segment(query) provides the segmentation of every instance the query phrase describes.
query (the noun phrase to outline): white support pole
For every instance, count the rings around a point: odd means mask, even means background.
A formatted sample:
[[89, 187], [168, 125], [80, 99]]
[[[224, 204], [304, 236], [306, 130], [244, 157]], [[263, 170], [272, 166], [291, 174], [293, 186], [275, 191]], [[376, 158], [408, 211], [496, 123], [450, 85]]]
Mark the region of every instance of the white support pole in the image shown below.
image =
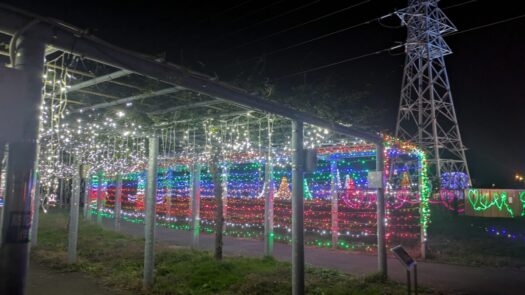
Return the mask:
[[155, 215], [156, 197], [157, 175], [157, 160], [159, 145], [159, 141], [158, 137], [149, 137], [149, 154], [147, 176], [145, 207], [146, 214], [145, 215], [145, 239], [144, 262], [144, 269], [143, 286], [144, 290], [149, 290], [152, 288], [154, 281], [154, 257], [155, 253], [154, 249], [155, 239]]
[[386, 278], [387, 276], [387, 257], [386, 253], [385, 232], [385, 208], [384, 189], [385, 185], [384, 174], [384, 148], [383, 144], [377, 144], [376, 147], [377, 152], [376, 155], [376, 170], [381, 172], [381, 188], [377, 188], [377, 242], [378, 264], [378, 270], [381, 275]]
[[84, 180], [84, 185], [83, 204], [84, 204], [83, 211], [84, 220], [89, 220], [89, 218], [90, 200], [89, 196], [91, 189], [91, 175], [87, 175]]
[[337, 181], [337, 162], [332, 159], [330, 168], [331, 174], [331, 222], [332, 244], [332, 248], [337, 248], [339, 236], [339, 230], [338, 221], [339, 223], [338, 214], [338, 204]]
[[264, 226], [265, 236], [265, 246], [264, 255], [269, 257], [273, 256], [274, 230], [273, 228], [274, 224], [274, 190], [273, 173], [273, 169], [270, 157], [267, 157], [265, 171], [266, 191], [264, 196], [265, 198], [265, 222]]
[[292, 170], [292, 295], [300, 295], [304, 294], [304, 194], [303, 190], [304, 168], [303, 129], [303, 121], [292, 121], [292, 151], [293, 155]]
[[58, 206], [59, 208], [63, 208], [64, 206], [64, 183], [65, 179], [63, 178], [59, 178], [58, 181], [59, 181], [58, 196], [57, 195]]
[[97, 212], [96, 216], [97, 224], [101, 225], [103, 220], [102, 216], [103, 204], [103, 183], [104, 178], [103, 171], [99, 170], [97, 177], [98, 182], [97, 189], [97, 204], [96, 202], [97, 208]]
[[14, 68], [23, 72], [26, 77], [26, 86], [20, 85], [19, 95], [11, 98], [23, 107], [17, 115], [23, 122], [23, 132], [18, 140], [9, 143], [8, 164], [6, 176], [6, 195], [4, 200], [2, 237], [0, 247], [0, 294], [25, 294], [26, 281], [29, 258], [29, 254], [32, 205], [32, 193], [34, 189], [34, 170], [36, 157], [39, 121], [39, 106], [42, 100], [43, 72], [45, 45], [42, 41], [41, 36], [30, 27], [36, 23], [30, 21], [18, 35], [12, 39], [14, 52], [12, 52]]
[[74, 166], [77, 168], [73, 177], [72, 186], [72, 192], [70, 202], [69, 226], [68, 239], [68, 264], [74, 264], [77, 260], [77, 250], [78, 232], [79, 214], [80, 192], [80, 186], [81, 172], [82, 168], [79, 164]]
[[228, 182], [229, 170], [227, 166], [225, 165], [222, 170], [222, 180], [221, 186], [222, 184], [222, 192], [223, 218], [224, 222], [223, 227], [223, 231], [226, 231], [227, 223], [228, 200]]
[[114, 212], [114, 227], [116, 231], [120, 230], [121, 224], [121, 216], [122, 196], [122, 175], [119, 171], [117, 174], [116, 189], [115, 195]]
[[171, 209], [172, 211], [172, 190], [173, 192], [172, 182], [170, 178], [171, 173], [171, 169], [166, 169], [166, 185], [165, 189], [166, 189], [165, 197], [167, 205], [166, 216], [166, 220], [168, 224], [171, 222], [171, 218], [172, 214]]
[[200, 225], [200, 181], [201, 167], [199, 163], [194, 163], [193, 167], [193, 171], [191, 173], [191, 199], [192, 221], [191, 225], [192, 231], [192, 248], [196, 249], [199, 247]]

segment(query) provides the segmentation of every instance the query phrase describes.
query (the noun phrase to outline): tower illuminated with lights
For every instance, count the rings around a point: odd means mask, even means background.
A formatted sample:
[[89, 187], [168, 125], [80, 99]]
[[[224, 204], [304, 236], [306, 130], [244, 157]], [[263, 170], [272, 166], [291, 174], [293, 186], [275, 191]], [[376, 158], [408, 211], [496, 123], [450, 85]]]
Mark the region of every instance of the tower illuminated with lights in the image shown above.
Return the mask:
[[442, 37], [448, 33], [457, 31], [457, 29], [438, 6], [438, 0], [409, 0], [409, 6], [395, 13], [407, 28], [406, 57], [396, 129], [396, 136], [402, 139], [408, 140], [418, 145], [427, 152], [432, 176], [439, 178], [442, 187], [462, 186], [470, 185], [470, 177], [466, 158], [452, 96], [447, 72], [444, 57], [452, 52]]

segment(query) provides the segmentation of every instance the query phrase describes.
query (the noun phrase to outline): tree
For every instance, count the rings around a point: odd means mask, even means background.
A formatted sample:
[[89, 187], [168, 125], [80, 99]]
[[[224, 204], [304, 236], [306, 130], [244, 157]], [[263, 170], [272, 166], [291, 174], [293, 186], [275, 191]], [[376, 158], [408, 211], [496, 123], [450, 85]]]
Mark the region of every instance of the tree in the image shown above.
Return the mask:
[[346, 81], [338, 81], [330, 77], [324, 79], [319, 81], [311, 81], [295, 85], [275, 84], [270, 83], [268, 78], [264, 77], [262, 72], [245, 76], [239, 76], [231, 83], [249, 91], [251, 94], [265, 98], [269, 100], [283, 104], [295, 109], [316, 115], [325, 119], [348, 125], [351, 124], [356, 128], [378, 131], [381, 127], [386, 108], [368, 104], [370, 96], [367, 90], [350, 90]]
[[[223, 209], [223, 202], [222, 198], [223, 194], [223, 189], [220, 176], [221, 172], [219, 161], [222, 153], [221, 144], [218, 139], [219, 137], [210, 141], [212, 145], [211, 148], [211, 157], [209, 166], [212, 176], [212, 180], [214, 188], [214, 195], [216, 202], [217, 206], [215, 214], [215, 245], [214, 256], [216, 260], [222, 260], [223, 253], [223, 228], [224, 224]], [[215, 133], [219, 132], [218, 128], [211, 131]]]
[[277, 197], [280, 199], [287, 199], [287, 200], [291, 199], [291, 191], [290, 191], [287, 179], [285, 176], [283, 176], [277, 193]]

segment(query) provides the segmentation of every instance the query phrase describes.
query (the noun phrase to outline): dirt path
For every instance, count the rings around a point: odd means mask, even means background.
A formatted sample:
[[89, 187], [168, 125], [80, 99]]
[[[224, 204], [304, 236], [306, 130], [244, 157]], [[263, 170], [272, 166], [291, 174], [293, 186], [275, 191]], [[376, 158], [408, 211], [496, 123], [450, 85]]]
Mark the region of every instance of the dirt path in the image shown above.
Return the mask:
[[59, 272], [35, 263], [31, 261], [30, 266], [27, 287], [27, 295], [49, 295], [47, 294], [57, 295], [124, 295], [124, 293], [119, 293], [111, 291], [97, 283], [96, 279], [93, 278], [82, 273], [74, 272]]

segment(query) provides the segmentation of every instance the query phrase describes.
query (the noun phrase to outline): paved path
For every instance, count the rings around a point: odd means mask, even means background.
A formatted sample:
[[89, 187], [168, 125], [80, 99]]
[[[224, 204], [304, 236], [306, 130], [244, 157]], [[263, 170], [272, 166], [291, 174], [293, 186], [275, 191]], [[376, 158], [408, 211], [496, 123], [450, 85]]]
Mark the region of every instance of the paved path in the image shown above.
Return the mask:
[[[448, 294], [479, 294], [483, 295], [494, 294], [525, 294], [525, 271], [512, 270], [500, 268], [478, 267], [473, 267], [424, 262], [418, 262], [418, 275], [420, 284], [442, 291]], [[355, 275], [362, 275], [377, 271], [377, 257], [366, 255], [349, 253], [348, 251], [306, 247], [305, 252], [306, 263], [313, 266], [336, 269]], [[263, 241], [228, 237], [224, 237], [224, 251], [225, 255], [262, 256], [264, 252], [264, 246]], [[189, 246], [191, 239], [190, 232], [170, 229], [162, 227], [157, 227], [156, 237], [160, 241], [175, 245]], [[403, 267], [393, 258], [388, 258], [388, 271], [389, 277], [402, 282], [406, 282], [406, 273]], [[274, 243], [274, 249], [275, 257], [280, 260], [291, 261], [291, 246], [286, 244]], [[121, 231], [136, 236], [144, 236], [144, 225], [126, 222], [122, 222]], [[214, 235], [200, 234], [200, 247], [205, 250], [213, 250]], [[104, 226], [112, 228], [113, 220], [104, 220]]]
[[126, 293], [118, 293], [114, 291], [111, 291], [99, 285], [96, 279], [82, 273], [74, 272], [60, 272], [40, 265], [32, 261], [31, 260], [29, 271], [26, 295], [96, 295], [122, 295]]

